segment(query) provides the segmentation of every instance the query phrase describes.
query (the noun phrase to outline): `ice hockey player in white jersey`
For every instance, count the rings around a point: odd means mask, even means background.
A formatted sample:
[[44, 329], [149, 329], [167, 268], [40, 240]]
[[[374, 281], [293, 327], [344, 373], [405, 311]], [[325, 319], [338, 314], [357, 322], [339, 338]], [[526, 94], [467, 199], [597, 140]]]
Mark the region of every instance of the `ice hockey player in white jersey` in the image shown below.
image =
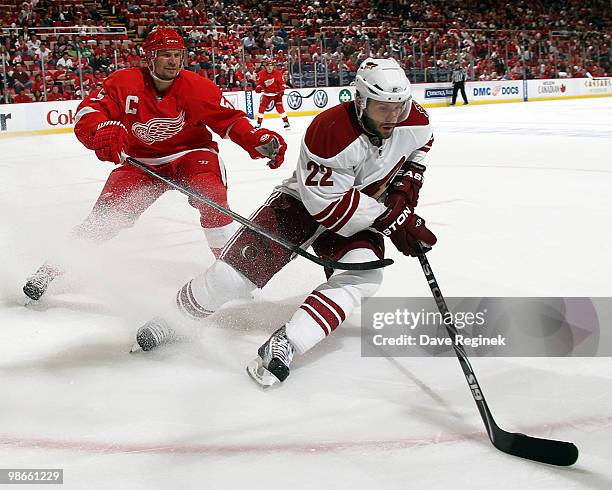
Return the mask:
[[[252, 221], [293, 243], [305, 246], [310, 244], [317, 255], [344, 262], [364, 262], [384, 258], [384, 235], [405, 255], [415, 256], [415, 241], [433, 246], [437, 239], [415, 212], [425, 169], [423, 161], [433, 142], [432, 130], [426, 111], [412, 99], [410, 83], [403, 70], [394, 59], [368, 59], [360, 65], [355, 81], [356, 95], [354, 102], [346, 102], [325, 111], [314, 118], [303, 137], [297, 168], [292, 177], [283, 182], [251, 217]], [[375, 294], [382, 281], [382, 269], [361, 271], [326, 270], [327, 281], [315, 288], [284, 326], [278, 329], [258, 350], [258, 357], [246, 368], [252, 378], [264, 387], [287, 379], [294, 354], [304, 354], [340, 326], [360, 304], [361, 300]], [[255, 288], [261, 288], [293, 258], [288, 250], [242, 226], [230, 240], [215, 263], [180, 289], [176, 299], [178, 310], [192, 318], [206, 318], [230, 300], [248, 297]], [[175, 329], [168, 320], [157, 317], [138, 329], [137, 342], [143, 350], [149, 350], [173, 337]]]

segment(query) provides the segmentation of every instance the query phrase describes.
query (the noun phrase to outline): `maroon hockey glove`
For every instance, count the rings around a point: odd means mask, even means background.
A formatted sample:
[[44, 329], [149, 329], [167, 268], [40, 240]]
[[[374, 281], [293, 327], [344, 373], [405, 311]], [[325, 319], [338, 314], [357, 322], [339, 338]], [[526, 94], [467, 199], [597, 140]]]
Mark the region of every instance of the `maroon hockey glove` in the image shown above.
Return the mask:
[[95, 152], [99, 160], [112, 162], [116, 164], [123, 163], [122, 153], [126, 146], [128, 141], [128, 136], [126, 128], [121, 122], [110, 120], [100, 123], [97, 127], [94, 135], [92, 148]]
[[416, 242], [420, 242], [429, 247], [433, 246], [437, 240], [435, 236], [425, 225], [425, 220], [414, 213], [411, 208], [406, 202], [405, 197], [400, 193], [392, 193], [386, 198], [387, 211], [380, 216], [373, 224], [373, 227], [389, 237], [398, 250], [405, 255], [414, 256], [418, 255], [415, 246]]
[[406, 202], [411, 208], [413, 210], [417, 206], [419, 193], [424, 181], [423, 179], [423, 175], [426, 169], [426, 166], [413, 162], [407, 162], [399, 171], [393, 180], [389, 188], [389, 195], [397, 192], [401, 193], [405, 196]]
[[261, 86], [256, 86], [255, 91], [257, 93], [261, 93], [263, 89]]
[[230, 132], [230, 138], [248, 152], [251, 158], [268, 158], [271, 160], [266, 164], [273, 169], [277, 168], [283, 163], [285, 153], [287, 146], [283, 138], [277, 133], [264, 128], [254, 129], [246, 119], [241, 119], [235, 123]]

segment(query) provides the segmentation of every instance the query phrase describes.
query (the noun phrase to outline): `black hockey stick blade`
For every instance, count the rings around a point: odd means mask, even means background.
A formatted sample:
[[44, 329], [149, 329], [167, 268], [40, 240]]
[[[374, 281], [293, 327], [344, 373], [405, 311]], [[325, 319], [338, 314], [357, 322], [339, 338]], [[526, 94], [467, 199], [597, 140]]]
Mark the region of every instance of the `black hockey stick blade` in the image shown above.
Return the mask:
[[[449, 336], [453, 341], [453, 347], [465, 376], [485, 426], [490, 440], [497, 449], [511, 455], [543, 463], [560, 466], [569, 466], [575, 463], [578, 457], [578, 448], [573, 444], [569, 442], [538, 438], [518, 433], [510, 433], [500, 428], [494, 420], [472, 367], [463, 348], [456, 345], [457, 328], [451, 323], [444, 323]], [[424, 274], [440, 313], [445, 316], [449, 310], [427, 258], [425, 254], [429, 249], [416, 242], [417, 256], [422, 267]]]
[[355, 263], [350, 263], [340, 262], [329, 259], [321, 258], [308, 252], [297, 245], [290, 242], [285, 239], [274, 234], [256, 224], [231, 210], [224, 207], [207, 197], [187, 187], [175, 180], [169, 177], [160, 174], [148, 166], [131, 157], [126, 156], [125, 161], [164, 182], [183, 193], [195, 199], [228, 216], [253, 231], [277, 243], [290, 251], [326, 268], [342, 270], [369, 270], [382, 268], [393, 264], [393, 260], [389, 259], [384, 259], [372, 261]]
[[504, 430], [495, 425], [491, 435], [490, 433], [491, 441], [496, 448], [508, 454], [519, 457], [543, 463], [559, 466], [571, 466], [577, 461], [579, 452], [577, 447], [573, 443], [555, 440], [538, 438], [518, 433], [511, 433]]

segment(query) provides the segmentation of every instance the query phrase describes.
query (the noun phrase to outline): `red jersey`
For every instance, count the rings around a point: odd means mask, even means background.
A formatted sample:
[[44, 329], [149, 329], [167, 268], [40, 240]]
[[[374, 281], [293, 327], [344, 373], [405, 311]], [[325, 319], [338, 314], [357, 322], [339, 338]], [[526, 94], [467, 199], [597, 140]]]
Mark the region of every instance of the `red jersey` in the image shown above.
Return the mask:
[[33, 99], [28, 96], [24, 94], [21, 93], [14, 97], [14, 101], [13, 102], [17, 104], [20, 103], [28, 103], [33, 102]]
[[279, 70], [273, 70], [272, 73], [268, 73], [265, 69], [259, 72], [257, 76], [257, 87], [261, 88], [261, 92], [265, 95], [272, 96], [283, 93], [286, 87], [282, 74]]
[[79, 105], [76, 116], [75, 135], [86, 147], [92, 149], [93, 139], [97, 126], [102, 122], [109, 120], [121, 121], [126, 128], [129, 139], [125, 153], [147, 164], [158, 165], [168, 163], [192, 151], [208, 149], [218, 152], [218, 146], [208, 128], [223, 137], [227, 137], [232, 126], [238, 121], [246, 117], [246, 113], [235, 109], [224, 99], [220, 90], [213, 82], [187, 70], [182, 70], [165, 94], [159, 96], [154, 87], [152, 78], [147, 68], [128, 68], [113, 73], [105, 79], [101, 89], [95, 90]]
[[47, 101], [52, 101], [65, 100], [62, 94], [60, 93], [49, 92], [47, 95]]

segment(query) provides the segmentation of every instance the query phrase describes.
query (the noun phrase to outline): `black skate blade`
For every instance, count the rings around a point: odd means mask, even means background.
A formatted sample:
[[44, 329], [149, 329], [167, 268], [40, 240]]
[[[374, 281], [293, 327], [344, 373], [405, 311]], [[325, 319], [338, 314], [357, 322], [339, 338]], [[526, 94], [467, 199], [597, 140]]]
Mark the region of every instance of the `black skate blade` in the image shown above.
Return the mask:
[[26, 308], [38, 311], [43, 311], [47, 309], [48, 305], [45, 300], [45, 298], [41, 298], [37, 300], [31, 298], [26, 295], [23, 295], [18, 298], [17, 302]]

